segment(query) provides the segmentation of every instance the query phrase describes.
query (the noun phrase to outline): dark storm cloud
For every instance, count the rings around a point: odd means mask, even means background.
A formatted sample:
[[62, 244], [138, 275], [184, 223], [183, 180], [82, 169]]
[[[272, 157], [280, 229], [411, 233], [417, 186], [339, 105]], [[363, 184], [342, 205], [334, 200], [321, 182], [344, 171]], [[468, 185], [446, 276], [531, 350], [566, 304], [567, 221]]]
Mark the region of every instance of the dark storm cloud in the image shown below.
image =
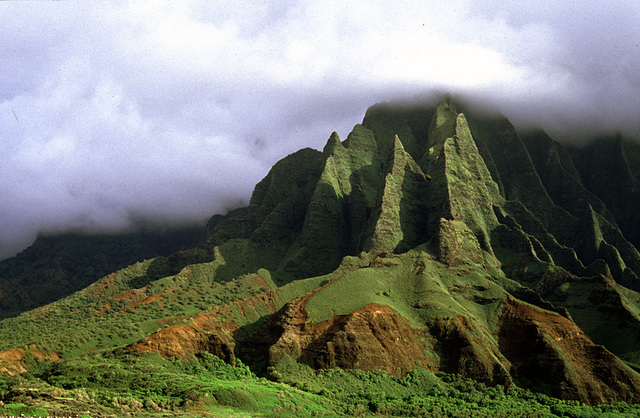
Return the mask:
[[521, 126], [537, 123], [554, 134], [581, 138], [597, 130], [621, 129], [630, 135], [639, 132], [639, 6], [628, 0], [585, 6], [578, 2], [545, 2], [522, 6], [497, 0], [490, 2], [452, 1], [408, 2], [269, 2], [242, 9], [234, 2], [128, 2], [124, 3], [0, 2], [1, 50], [0, 85], [0, 257], [7, 257], [29, 244], [39, 231], [125, 229], [137, 220], [180, 223], [202, 221], [213, 214], [247, 202], [253, 187], [278, 159], [305, 146], [321, 149], [334, 129], [344, 139], [354, 124], [361, 122], [367, 107], [378, 101], [421, 99], [435, 91], [448, 91], [495, 107]]

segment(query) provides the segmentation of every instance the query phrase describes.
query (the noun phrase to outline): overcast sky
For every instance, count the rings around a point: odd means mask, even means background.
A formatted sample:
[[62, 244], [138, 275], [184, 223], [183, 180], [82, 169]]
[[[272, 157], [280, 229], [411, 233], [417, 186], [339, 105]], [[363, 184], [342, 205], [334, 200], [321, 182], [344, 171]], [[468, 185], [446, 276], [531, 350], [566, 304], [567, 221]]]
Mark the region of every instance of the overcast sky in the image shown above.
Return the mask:
[[631, 136], [640, 133], [640, 1], [517, 1], [509, 0], [388, 2], [326, 1], [157, 1], [147, 2], [0, 2], [0, 259], [10, 256], [29, 245], [39, 231], [57, 231], [73, 228], [116, 231], [140, 220], [194, 222], [247, 202], [254, 186], [277, 160], [305, 146], [321, 149], [334, 129], [343, 140], [375, 102], [428, 97], [430, 92], [444, 90], [493, 104], [519, 126], [537, 123], [559, 139], [570, 132], [574, 140], [600, 130], [620, 130]]

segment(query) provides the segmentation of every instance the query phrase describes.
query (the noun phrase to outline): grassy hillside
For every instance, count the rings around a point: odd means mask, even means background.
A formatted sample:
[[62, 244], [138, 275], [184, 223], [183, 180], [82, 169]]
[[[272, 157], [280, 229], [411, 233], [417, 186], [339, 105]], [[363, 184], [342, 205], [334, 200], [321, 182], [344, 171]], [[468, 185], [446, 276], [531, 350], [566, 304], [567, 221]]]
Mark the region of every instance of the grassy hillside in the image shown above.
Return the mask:
[[70, 233], [54, 235], [40, 235], [30, 247], [14, 257], [0, 262], [0, 318], [14, 315], [19, 312], [37, 307], [69, 295], [87, 286], [108, 274], [142, 260], [163, 255], [168, 255], [180, 250], [190, 248], [206, 237], [204, 228], [194, 226], [181, 228], [148, 228], [133, 232], [109, 235], [99, 234]]

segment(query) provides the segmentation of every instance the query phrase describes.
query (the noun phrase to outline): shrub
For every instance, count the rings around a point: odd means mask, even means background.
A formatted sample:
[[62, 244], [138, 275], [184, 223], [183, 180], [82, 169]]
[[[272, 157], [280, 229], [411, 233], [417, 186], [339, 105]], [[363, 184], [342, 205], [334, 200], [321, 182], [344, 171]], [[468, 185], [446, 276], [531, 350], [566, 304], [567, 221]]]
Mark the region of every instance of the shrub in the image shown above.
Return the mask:
[[218, 402], [224, 405], [245, 409], [255, 409], [257, 405], [255, 397], [245, 389], [233, 387], [235, 388], [224, 388], [220, 389], [213, 394]]

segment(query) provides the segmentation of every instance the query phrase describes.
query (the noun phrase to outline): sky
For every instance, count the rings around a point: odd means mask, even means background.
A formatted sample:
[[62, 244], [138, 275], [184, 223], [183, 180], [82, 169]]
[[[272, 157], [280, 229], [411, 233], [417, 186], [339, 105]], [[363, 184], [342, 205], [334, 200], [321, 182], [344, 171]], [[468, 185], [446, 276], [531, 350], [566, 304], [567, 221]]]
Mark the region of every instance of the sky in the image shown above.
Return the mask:
[[259, 2], [159, 1], [46, 2], [8, 1], [0, 4], [0, 260], [13, 255], [30, 245], [38, 234], [76, 230], [117, 233], [141, 222], [188, 224], [248, 203], [252, 190], [276, 161], [304, 147], [321, 149], [334, 130], [343, 140], [372, 104], [383, 101], [425, 100], [444, 91], [496, 108], [518, 127], [540, 126], [558, 140], [584, 141], [596, 133], [621, 132], [630, 137], [640, 137], [640, 4], [637, 0], [516, 2], [512, 0], [324, 1], [263, 0]]

